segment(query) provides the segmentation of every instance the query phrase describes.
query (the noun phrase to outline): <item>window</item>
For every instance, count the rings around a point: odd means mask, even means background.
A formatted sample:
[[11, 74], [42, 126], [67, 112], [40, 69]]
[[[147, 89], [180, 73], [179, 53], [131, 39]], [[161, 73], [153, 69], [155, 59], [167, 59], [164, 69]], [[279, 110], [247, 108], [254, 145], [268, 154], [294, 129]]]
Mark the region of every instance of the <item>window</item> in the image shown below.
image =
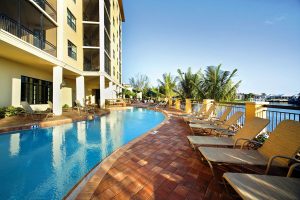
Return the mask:
[[115, 76], [115, 67], [113, 67], [113, 76]]
[[76, 19], [72, 13], [71, 13], [69, 9], [67, 9], [67, 22], [70, 27], [75, 31], [76, 31]]
[[68, 40], [68, 56], [74, 59], [75, 60], [77, 60], [77, 48], [73, 43]]
[[76, 0], [74, 0], [73, 1], [76, 5]]
[[33, 78], [25, 76], [21, 76], [21, 101], [26, 101], [30, 104], [47, 104], [47, 101], [52, 101], [52, 86], [53, 86], [52, 82]]
[[115, 60], [115, 51], [113, 49], [113, 57]]
[[115, 42], [115, 35], [113, 33], [113, 42]]

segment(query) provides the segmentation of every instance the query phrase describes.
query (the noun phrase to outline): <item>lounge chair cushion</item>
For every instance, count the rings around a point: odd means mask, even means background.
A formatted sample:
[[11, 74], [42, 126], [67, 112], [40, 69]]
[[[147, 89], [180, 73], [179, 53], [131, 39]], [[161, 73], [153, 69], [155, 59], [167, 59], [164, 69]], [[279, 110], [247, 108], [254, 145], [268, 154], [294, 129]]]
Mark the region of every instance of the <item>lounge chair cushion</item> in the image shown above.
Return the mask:
[[208, 129], [212, 129], [221, 128], [219, 126], [208, 124], [189, 124], [190, 127], [193, 128]]
[[292, 178], [275, 176], [261, 175], [249, 174], [229, 173], [225, 173], [223, 176], [224, 178], [241, 197], [248, 200], [259, 199], [263, 200], [276, 199], [280, 200], [283, 199], [300, 199], [300, 178]]
[[220, 163], [238, 164], [259, 165], [263, 166], [267, 165], [268, 162], [268, 158], [267, 158], [262, 155], [256, 150], [236, 149], [221, 148], [207, 147], [200, 147], [198, 148], [202, 155], [209, 161]]
[[231, 138], [225, 137], [221, 137], [203, 136], [187, 136], [187, 137], [191, 144], [203, 146], [204, 145], [211, 146], [209, 145], [219, 146], [217, 145], [224, 146], [233, 146], [234, 144], [234, 140]]

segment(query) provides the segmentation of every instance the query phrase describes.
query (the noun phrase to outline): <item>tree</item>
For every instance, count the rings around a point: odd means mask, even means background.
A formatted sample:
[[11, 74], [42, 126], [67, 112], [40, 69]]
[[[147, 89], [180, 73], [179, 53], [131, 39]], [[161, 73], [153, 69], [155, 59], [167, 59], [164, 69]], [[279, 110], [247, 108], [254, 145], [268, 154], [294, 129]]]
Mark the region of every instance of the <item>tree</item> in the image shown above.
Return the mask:
[[129, 81], [130, 85], [134, 88], [133, 89], [139, 92], [141, 92], [148, 88], [149, 86], [149, 77], [146, 75], [140, 74], [136, 74], [135, 76], [130, 78]]
[[167, 98], [171, 98], [173, 97], [175, 93], [174, 90], [176, 87], [177, 77], [173, 78], [170, 73], [164, 73], [163, 76], [162, 80], [159, 79], [157, 80], [161, 87], [163, 95], [164, 93], [166, 97]]
[[234, 69], [231, 73], [230, 71], [225, 71], [221, 70], [221, 64], [217, 66], [208, 66], [202, 79], [197, 83], [198, 82], [193, 82], [197, 89], [197, 93], [199, 98], [202, 99], [206, 98], [213, 99], [217, 101], [225, 101], [234, 100], [236, 93], [237, 89], [240, 85], [241, 81], [234, 83], [232, 79], [236, 74], [238, 69]]
[[178, 74], [178, 78], [179, 80], [176, 92], [182, 99], [189, 98], [195, 98], [196, 96], [197, 90], [194, 84], [192, 83], [199, 83], [201, 79], [203, 76], [200, 70], [196, 73], [192, 73], [190, 66], [187, 71], [188, 72], [183, 73], [180, 69], [177, 70]]

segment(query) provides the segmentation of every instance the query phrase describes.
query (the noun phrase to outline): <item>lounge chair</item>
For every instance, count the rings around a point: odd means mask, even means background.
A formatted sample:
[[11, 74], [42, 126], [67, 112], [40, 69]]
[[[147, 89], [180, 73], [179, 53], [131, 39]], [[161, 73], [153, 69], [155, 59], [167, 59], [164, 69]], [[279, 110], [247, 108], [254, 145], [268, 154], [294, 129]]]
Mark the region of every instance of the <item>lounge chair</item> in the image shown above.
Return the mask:
[[186, 122], [190, 122], [192, 120], [202, 120], [206, 119], [207, 120], [211, 119], [211, 116], [214, 114], [216, 105], [214, 104], [212, 104], [206, 112], [197, 113], [199, 114], [195, 116], [192, 116], [184, 117], [184, 121]]
[[[295, 153], [299, 151], [300, 143], [300, 123], [296, 121], [289, 120], [285, 120], [279, 123], [275, 130], [271, 133], [269, 137], [258, 150], [236, 149], [223, 148], [205, 147], [200, 147], [198, 148], [202, 156], [207, 160], [209, 164], [213, 174], [214, 174], [213, 164], [227, 164], [242, 165], [263, 166], [267, 166], [266, 173], [267, 173], [272, 165], [279, 167], [287, 167], [290, 160], [294, 160]], [[249, 142], [256, 143], [258, 142], [248, 140]]]
[[203, 115], [204, 111], [205, 106], [204, 108], [203, 104], [198, 111], [193, 113], [188, 113], [177, 115], [184, 118], [184, 120], [190, 118], [190, 117], [194, 117]]
[[46, 115], [45, 120], [50, 116], [52, 116], [53, 118], [54, 115], [52, 111], [51, 112], [43, 111], [34, 111], [31, 107], [27, 101], [23, 101], [20, 103], [24, 110], [25, 110], [25, 114], [26, 114], [31, 116], [33, 120], [38, 120], [38, 119], [33, 116], [39, 116], [39, 120], [40, 119], [40, 116], [45, 115]]
[[86, 112], [86, 113], [93, 112], [95, 115], [95, 109], [93, 108], [91, 108], [87, 106], [83, 106], [80, 102], [79, 100], [75, 100], [75, 105], [76, 103], [75, 108], [76, 110], [77, 108], [77, 110], [80, 114], [81, 116], [81, 111]]
[[223, 113], [220, 117], [221, 118], [212, 118], [209, 120], [200, 120], [196, 119], [195, 121], [195, 119], [190, 121], [190, 123], [195, 124], [212, 124], [219, 125], [225, 123], [226, 120], [228, 115], [229, 115], [232, 110], [232, 107], [230, 106], [228, 107], [227, 107]]
[[51, 101], [47, 101], [50, 112], [54, 113], [53, 112], [53, 103]]
[[202, 132], [208, 130], [210, 130], [211, 131], [207, 134], [212, 134], [212, 132], [213, 130], [218, 131], [223, 133], [221, 134], [232, 135], [236, 132], [235, 131], [230, 129], [234, 129], [234, 125], [238, 123], [236, 122], [242, 117], [244, 113], [239, 111], [240, 112], [236, 112], [223, 124], [218, 125], [204, 124], [189, 124], [189, 126], [191, 129], [193, 134], [194, 134], [200, 130], [202, 130]]
[[234, 147], [243, 145], [245, 141], [246, 142], [253, 139], [269, 124], [269, 121], [270, 120], [256, 117], [250, 121], [247, 121], [243, 127], [236, 132], [236, 134], [231, 137], [223, 137], [201, 136], [187, 136], [188, 139], [190, 143], [193, 147], [194, 148], [197, 146], [208, 146], [229, 147]]
[[223, 177], [226, 182], [237, 192], [242, 199], [254, 199], [267, 200], [272, 199], [277, 200], [288, 199], [292, 200], [300, 199], [300, 178], [292, 178], [290, 177], [294, 168], [300, 165], [298, 162], [290, 167], [287, 177], [274, 176], [266, 175], [246, 174], [236, 173], [224, 173]]

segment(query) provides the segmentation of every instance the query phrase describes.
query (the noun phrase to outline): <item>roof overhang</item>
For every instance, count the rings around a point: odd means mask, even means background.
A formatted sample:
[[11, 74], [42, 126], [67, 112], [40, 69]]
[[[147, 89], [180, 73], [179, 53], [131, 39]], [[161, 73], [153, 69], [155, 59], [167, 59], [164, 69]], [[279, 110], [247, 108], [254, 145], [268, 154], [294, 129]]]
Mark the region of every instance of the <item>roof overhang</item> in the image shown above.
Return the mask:
[[123, 4], [122, 0], [118, 0], [119, 5], [120, 9], [121, 16], [122, 18], [122, 22], [125, 22], [125, 16], [124, 11]]

